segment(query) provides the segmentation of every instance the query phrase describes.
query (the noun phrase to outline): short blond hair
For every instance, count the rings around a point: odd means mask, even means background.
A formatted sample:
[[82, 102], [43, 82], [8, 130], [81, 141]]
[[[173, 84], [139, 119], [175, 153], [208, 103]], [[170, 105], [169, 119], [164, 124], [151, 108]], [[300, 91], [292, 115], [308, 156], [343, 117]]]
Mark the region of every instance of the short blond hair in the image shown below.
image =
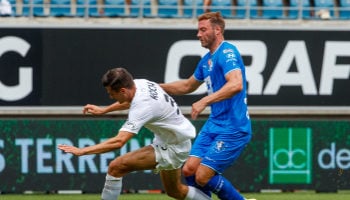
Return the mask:
[[198, 17], [198, 21], [207, 20], [209, 20], [212, 25], [216, 25], [220, 27], [223, 35], [225, 28], [225, 21], [220, 12], [207, 12], [205, 13], [204, 13]]

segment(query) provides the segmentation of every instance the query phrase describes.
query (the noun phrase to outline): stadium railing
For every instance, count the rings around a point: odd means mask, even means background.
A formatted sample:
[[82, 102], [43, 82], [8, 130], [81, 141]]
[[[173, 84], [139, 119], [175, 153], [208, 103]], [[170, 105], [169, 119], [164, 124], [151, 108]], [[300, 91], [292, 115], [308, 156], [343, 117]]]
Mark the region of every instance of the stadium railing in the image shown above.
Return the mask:
[[[332, 106], [326, 107], [328, 106], [250, 106], [249, 111], [250, 115], [254, 117], [270, 116], [287, 117], [298, 117], [296, 118], [305, 117], [322, 117], [327, 118], [332, 117], [332, 119], [341, 118], [348, 118], [350, 113], [350, 108], [346, 106], [338, 106], [336, 107]], [[84, 116], [81, 106], [4, 106], [0, 107], [1, 113], [0, 118], [4, 117], [19, 116], [38, 116], [53, 117], [57, 116], [61, 117], [72, 116]], [[192, 107], [188, 106], [181, 106], [180, 108], [183, 114], [190, 115]], [[108, 116], [123, 116], [127, 115], [127, 111], [120, 111], [116, 112], [108, 113]], [[206, 108], [201, 114], [201, 116], [205, 116], [210, 114], [210, 108]]]
[[[12, 8], [12, 14], [6, 14], [2, 16], [11, 17], [83, 17], [87, 18], [92, 17], [124, 17], [129, 18], [133, 17], [146, 18], [194, 18], [203, 12], [203, 7], [202, 0], [131, 0], [130, 5], [126, 4], [126, 0], [9, 0]], [[215, 11], [222, 11], [224, 18], [251, 19], [307, 19], [345, 20], [350, 19], [350, 0], [214, 0], [210, 10]]]

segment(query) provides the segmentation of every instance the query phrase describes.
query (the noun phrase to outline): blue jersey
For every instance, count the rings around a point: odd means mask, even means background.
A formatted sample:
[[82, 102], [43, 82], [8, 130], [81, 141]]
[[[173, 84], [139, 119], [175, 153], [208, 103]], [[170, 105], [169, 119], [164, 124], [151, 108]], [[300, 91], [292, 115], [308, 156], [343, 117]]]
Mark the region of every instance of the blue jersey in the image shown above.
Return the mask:
[[211, 113], [204, 129], [208, 128], [211, 130], [202, 130], [211, 132], [213, 127], [216, 131], [225, 133], [240, 132], [251, 133], [251, 124], [248, 112], [247, 105], [246, 85], [245, 68], [240, 54], [234, 45], [224, 41], [212, 55], [209, 51], [199, 62], [194, 73], [194, 77], [199, 81], [207, 83], [208, 95], [221, 89], [226, 82], [225, 75], [234, 70], [241, 70], [243, 78], [243, 90], [232, 97], [216, 103], [211, 104]]

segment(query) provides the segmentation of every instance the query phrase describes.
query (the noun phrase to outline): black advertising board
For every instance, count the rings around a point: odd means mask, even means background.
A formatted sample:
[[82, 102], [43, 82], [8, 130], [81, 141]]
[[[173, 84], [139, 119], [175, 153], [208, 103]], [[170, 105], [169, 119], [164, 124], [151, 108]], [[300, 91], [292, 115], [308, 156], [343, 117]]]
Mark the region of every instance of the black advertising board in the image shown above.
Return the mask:
[[4, 30], [0, 30], [0, 101], [0, 105], [42, 105], [41, 99], [42, 93], [42, 75], [43, 65], [42, 60], [43, 56], [42, 41], [42, 31], [29, 29], [8, 29]]
[[[34, 106], [80, 106], [87, 103], [106, 104], [111, 103], [100, 82], [101, 76], [110, 68], [120, 66], [127, 68], [137, 78], [145, 78], [158, 82], [166, 82], [186, 78], [192, 74], [198, 60], [207, 50], [201, 47], [197, 39], [195, 29], [141, 29], [111, 28], [107, 29], [97, 28], [1, 28], [0, 35], [0, 106], [6, 106], [10, 105], [21, 106], [27, 105]], [[248, 97], [250, 106], [349, 106], [350, 102], [349, 82], [350, 70], [350, 39], [348, 30], [308, 30], [254, 29], [250, 30], [236, 29], [228, 29], [225, 33], [225, 39], [233, 42], [241, 52], [245, 62], [248, 82]], [[188, 106], [206, 92], [202, 88], [194, 94], [175, 98], [181, 106]]]

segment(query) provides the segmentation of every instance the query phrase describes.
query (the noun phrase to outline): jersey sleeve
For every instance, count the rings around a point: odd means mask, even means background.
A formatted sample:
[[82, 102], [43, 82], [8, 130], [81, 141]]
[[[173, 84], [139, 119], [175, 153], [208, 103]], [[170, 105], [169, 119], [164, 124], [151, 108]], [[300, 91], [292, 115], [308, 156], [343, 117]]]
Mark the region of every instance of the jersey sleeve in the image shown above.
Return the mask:
[[201, 82], [205, 79], [202, 67], [206, 65], [205, 61], [206, 62], [208, 61], [208, 57], [211, 55], [209, 53], [207, 54], [201, 59], [197, 65], [197, 66], [194, 73], [194, 77], [197, 81]]
[[243, 63], [242, 60], [241, 56], [235, 46], [231, 45], [227, 45], [221, 52], [222, 54], [219, 61], [221, 66], [223, 67], [223, 71], [225, 75], [230, 72], [234, 70], [240, 70]]
[[136, 106], [129, 111], [128, 118], [121, 128], [120, 131], [126, 131], [132, 133], [137, 134], [146, 123], [151, 120], [153, 116], [149, 106], [145, 104], [141, 106]]

